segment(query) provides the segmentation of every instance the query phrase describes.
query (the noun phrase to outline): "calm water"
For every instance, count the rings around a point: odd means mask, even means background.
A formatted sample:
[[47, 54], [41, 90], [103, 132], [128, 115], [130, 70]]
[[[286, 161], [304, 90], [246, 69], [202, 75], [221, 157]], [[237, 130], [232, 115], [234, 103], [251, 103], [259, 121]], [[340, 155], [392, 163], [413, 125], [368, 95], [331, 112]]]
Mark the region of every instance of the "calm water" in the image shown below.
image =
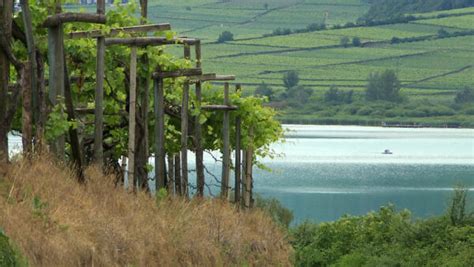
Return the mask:
[[[446, 208], [453, 186], [462, 184], [474, 192], [474, 129], [411, 129], [341, 126], [309, 126], [285, 125], [289, 130], [285, 143], [273, 145], [273, 149], [282, 156], [272, 160], [266, 159], [261, 160], [273, 171], [255, 170], [255, 191], [265, 196], [275, 197], [294, 212], [296, 223], [309, 219], [317, 221], [327, 221], [334, 220], [345, 214], [361, 215], [388, 203], [393, 203], [400, 209], [406, 208], [411, 210], [416, 217], [424, 217], [441, 214]], [[205, 156], [206, 164], [211, 172], [220, 175], [220, 166], [209, 156]], [[218, 194], [218, 186], [214, 179], [207, 175], [212, 193]], [[388, 156], [381, 153], [387, 148], [394, 153]], [[22, 143], [17, 137], [10, 140], [17, 145]], [[192, 156], [190, 156], [190, 169], [194, 168]]]
[[[462, 184], [474, 191], [474, 130], [454, 129], [410, 129], [340, 126], [287, 126], [290, 130], [286, 143], [273, 146], [276, 151], [284, 153], [285, 157], [266, 163], [274, 171], [270, 172], [256, 171], [255, 184], [256, 190], [264, 195], [276, 197], [294, 212], [297, 222], [307, 219], [322, 221], [334, 220], [345, 214], [364, 214], [388, 203], [393, 203], [399, 208], [408, 208], [417, 216], [423, 217], [440, 214], [445, 210], [453, 185]], [[381, 154], [386, 149], [393, 151], [392, 155]]]

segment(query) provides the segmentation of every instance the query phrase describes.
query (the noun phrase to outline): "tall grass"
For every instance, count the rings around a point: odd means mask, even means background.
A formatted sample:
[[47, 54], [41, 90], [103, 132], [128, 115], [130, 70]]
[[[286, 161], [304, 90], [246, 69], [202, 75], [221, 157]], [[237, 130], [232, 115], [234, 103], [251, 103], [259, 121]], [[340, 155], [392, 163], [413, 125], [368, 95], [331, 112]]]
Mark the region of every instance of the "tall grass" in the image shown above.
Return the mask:
[[256, 265], [260, 266], [273, 265], [283, 266], [290, 265], [290, 255], [292, 251], [284, 233], [266, 214], [258, 210], [243, 212], [226, 203], [212, 199], [187, 201], [182, 199], [167, 199], [157, 202], [146, 193], [131, 194], [122, 188], [114, 188], [114, 176], [105, 176], [96, 168], [90, 168], [86, 170], [87, 185], [80, 185], [74, 180], [71, 169], [56, 163], [50, 156], [41, 156], [30, 162], [25, 160], [13, 164], [4, 178], [0, 177], [0, 182], [9, 185], [0, 187], [0, 226], [19, 248], [32, 266], [122, 266], [126, 265], [141, 266], [161, 266], [192, 265], [208, 266], [237, 265]]

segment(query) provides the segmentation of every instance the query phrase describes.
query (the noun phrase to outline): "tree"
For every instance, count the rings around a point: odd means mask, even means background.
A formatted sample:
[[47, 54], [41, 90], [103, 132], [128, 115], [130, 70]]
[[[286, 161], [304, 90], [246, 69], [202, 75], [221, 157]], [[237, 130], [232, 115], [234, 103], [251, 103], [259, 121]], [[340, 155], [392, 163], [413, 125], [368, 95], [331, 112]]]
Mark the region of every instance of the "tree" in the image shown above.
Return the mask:
[[290, 89], [298, 85], [299, 81], [299, 76], [297, 72], [293, 70], [286, 72], [283, 76], [283, 83], [288, 92]]
[[369, 75], [367, 87], [366, 92], [366, 96], [367, 100], [371, 101], [382, 100], [394, 102], [400, 101], [401, 99], [399, 92], [401, 88], [401, 85], [396, 74], [393, 70], [387, 70], [381, 73], [372, 73]]
[[254, 95], [259, 96], [263, 96], [268, 97], [269, 100], [271, 100], [274, 94], [273, 89], [264, 82], [262, 82], [256, 89], [254, 93]]
[[287, 95], [290, 101], [290, 105], [295, 106], [300, 106], [309, 102], [310, 98], [314, 91], [310, 89], [300, 85], [298, 85], [293, 87], [288, 91]]
[[352, 40], [352, 42], [353, 46], [358, 47], [360, 47], [362, 45], [361, 41], [359, 37], [354, 37]]
[[349, 43], [350, 43], [350, 39], [346, 36], [345, 36], [341, 38], [340, 41], [340, 45], [342, 45], [344, 47], [348, 47]]
[[232, 41], [234, 37], [232, 33], [229, 31], [225, 31], [221, 33], [218, 38], [217, 42], [219, 43], [223, 43], [228, 41]]
[[340, 90], [335, 86], [331, 86], [329, 90], [325, 92], [324, 97], [324, 102], [329, 103], [337, 104], [346, 103], [352, 103], [353, 99], [353, 90], [351, 90], [347, 92]]
[[474, 102], [474, 89], [467, 87], [466, 86], [463, 90], [457, 93], [454, 101], [458, 104], [470, 103]]

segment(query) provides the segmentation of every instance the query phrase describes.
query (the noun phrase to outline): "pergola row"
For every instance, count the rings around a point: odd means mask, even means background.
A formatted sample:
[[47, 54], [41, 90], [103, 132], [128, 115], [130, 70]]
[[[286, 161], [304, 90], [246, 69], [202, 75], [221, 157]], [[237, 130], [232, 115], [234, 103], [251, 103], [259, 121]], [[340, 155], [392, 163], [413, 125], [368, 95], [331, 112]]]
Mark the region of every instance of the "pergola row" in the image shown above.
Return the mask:
[[[104, 164], [103, 145], [104, 112], [103, 108], [105, 65], [105, 51], [107, 46], [119, 45], [131, 47], [130, 80], [129, 138], [128, 151], [128, 180], [136, 182], [134, 171], [135, 167], [135, 131], [136, 107], [137, 49], [149, 46], [182, 45], [185, 59], [191, 59], [191, 46], [194, 46], [196, 67], [194, 68], [165, 71], [157, 69], [152, 73], [154, 98], [155, 140], [154, 146], [155, 154], [155, 173], [156, 189], [166, 188], [166, 179], [165, 122], [164, 79], [185, 77], [181, 104], [181, 153], [180, 158], [175, 158], [174, 163], [169, 161], [169, 177], [173, 177], [171, 167], [180, 162], [181, 168], [181, 181], [180, 190], [183, 195], [188, 196], [188, 137], [189, 117], [188, 113], [190, 85], [194, 83], [197, 106], [204, 110], [219, 111], [223, 112], [223, 157], [221, 187], [221, 194], [222, 198], [228, 198], [230, 170], [230, 112], [238, 108], [230, 104], [229, 95], [229, 81], [236, 80], [234, 75], [218, 75], [213, 73], [203, 74], [201, 67], [201, 43], [199, 39], [188, 38], [140, 37], [114, 38], [121, 33], [128, 33], [132, 34], [171, 30], [171, 25], [166, 23], [116, 28], [111, 30], [106, 34], [99, 30], [73, 32], [65, 35], [69, 38], [75, 39], [82, 38], [97, 38], [96, 77], [95, 104], [94, 159], [98, 164]], [[105, 23], [105, 5], [104, 0], [98, 0], [97, 5], [97, 14], [71, 13], [59, 13], [48, 17], [42, 25], [48, 28], [48, 58], [50, 63], [49, 92], [49, 99], [52, 105], [56, 104], [58, 94], [64, 97], [68, 119], [75, 120], [75, 111], [72, 99], [67, 68], [65, 62], [63, 24], [71, 22]], [[198, 116], [195, 117], [194, 146], [196, 158], [197, 196], [203, 196], [205, 184], [202, 141], [202, 131]], [[202, 96], [202, 83], [210, 81], [224, 81], [224, 102], [220, 104], [201, 106]], [[235, 200], [240, 202], [241, 166], [241, 160], [240, 129], [241, 119], [237, 118], [236, 122], [235, 175]], [[79, 173], [79, 179], [83, 182], [82, 167], [83, 163], [77, 130], [70, 128], [69, 133], [73, 159]], [[250, 172], [248, 176], [248, 167], [244, 167], [245, 179], [242, 193], [251, 192], [251, 168], [252, 157], [248, 158], [248, 150], [244, 155]], [[64, 138], [60, 138], [52, 144], [53, 151], [60, 155], [64, 155]], [[244, 205], [249, 206], [251, 201], [244, 198]], [[179, 175], [175, 170], [174, 175]]]

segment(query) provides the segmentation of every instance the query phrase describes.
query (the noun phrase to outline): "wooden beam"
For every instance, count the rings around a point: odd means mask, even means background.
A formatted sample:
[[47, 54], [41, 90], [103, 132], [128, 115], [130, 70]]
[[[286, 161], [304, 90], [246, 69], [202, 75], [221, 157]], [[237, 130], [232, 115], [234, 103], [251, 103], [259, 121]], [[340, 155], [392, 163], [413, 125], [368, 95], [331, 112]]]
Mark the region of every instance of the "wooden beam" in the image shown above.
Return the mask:
[[[229, 111], [225, 110], [223, 116], [224, 114], [223, 121], [223, 128], [222, 132], [223, 138], [223, 150], [222, 148], [223, 157], [221, 183], [221, 198], [226, 201], [228, 197], [229, 186], [230, 170], [230, 130]], [[224, 91], [224, 106], [230, 106], [229, 91], [229, 84], [225, 82]]]
[[189, 77], [188, 81], [191, 83], [203, 82], [212, 81], [231, 81], [236, 79], [235, 75], [218, 75], [214, 73], [207, 73], [209, 74], [204, 74], [199, 76], [193, 77]]
[[197, 39], [194, 45], [195, 45], [195, 52], [196, 64], [196, 68], [201, 68], [201, 59], [202, 61], [201, 54], [201, 43], [199, 39]]
[[[157, 191], [165, 187], [165, 149], [164, 144], [165, 140], [164, 105], [164, 83], [163, 79], [159, 78], [154, 80], [154, 104], [155, 126], [155, 177], [156, 187], [155, 185]], [[169, 170], [172, 172], [172, 169]]]
[[102, 14], [78, 13], [68, 12], [66, 13], [61, 13], [48, 16], [46, 20], [42, 24], [43, 27], [55, 27], [60, 25], [60, 24], [72, 22], [81, 22], [101, 24], [106, 24], [106, 15]]
[[180, 44], [191, 45], [195, 44], [197, 39], [185, 38], [176, 38], [168, 39], [164, 37], [133, 37], [129, 38], [106, 38], [106, 45], [109, 46], [114, 45], [137, 46], [152, 46], [169, 45]]
[[109, 33], [105, 34], [100, 30], [82, 31], [76, 32], [72, 32], [67, 35], [70, 39], [90, 38], [107, 37], [112, 37], [117, 35], [121, 33], [134, 33], [149, 32], [162, 31], [171, 30], [171, 27], [169, 23], [163, 23], [161, 24], [157, 24], [141, 25], [126, 27], [115, 28], [111, 29]]
[[180, 77], [197, 76], [202, 74], [202, 70], [199, 68], [192, 68], [190, 69], [181, 69], [173, 71], [158, 71], [154, 72], [152, 76], [153, 76], [154, 79], [159, 78], [175, 78]]
[[237, 106], [229, 105], [205, 105], [200, 108], [204, 110], [219, 111], [228, 111], [237, 110], [238, 108]]
[[131, 51], [130, 72], [130, 92], [129, 117], [129, 121], [128, 152], [128, 173], [129, 189], [136, 190], [135, 165], [135, 153], [136, 149], [135, 144], [136, 108], [136, 98], [137, 87], [136, 83], [137, 61], [137, 48], [133, 46]]

